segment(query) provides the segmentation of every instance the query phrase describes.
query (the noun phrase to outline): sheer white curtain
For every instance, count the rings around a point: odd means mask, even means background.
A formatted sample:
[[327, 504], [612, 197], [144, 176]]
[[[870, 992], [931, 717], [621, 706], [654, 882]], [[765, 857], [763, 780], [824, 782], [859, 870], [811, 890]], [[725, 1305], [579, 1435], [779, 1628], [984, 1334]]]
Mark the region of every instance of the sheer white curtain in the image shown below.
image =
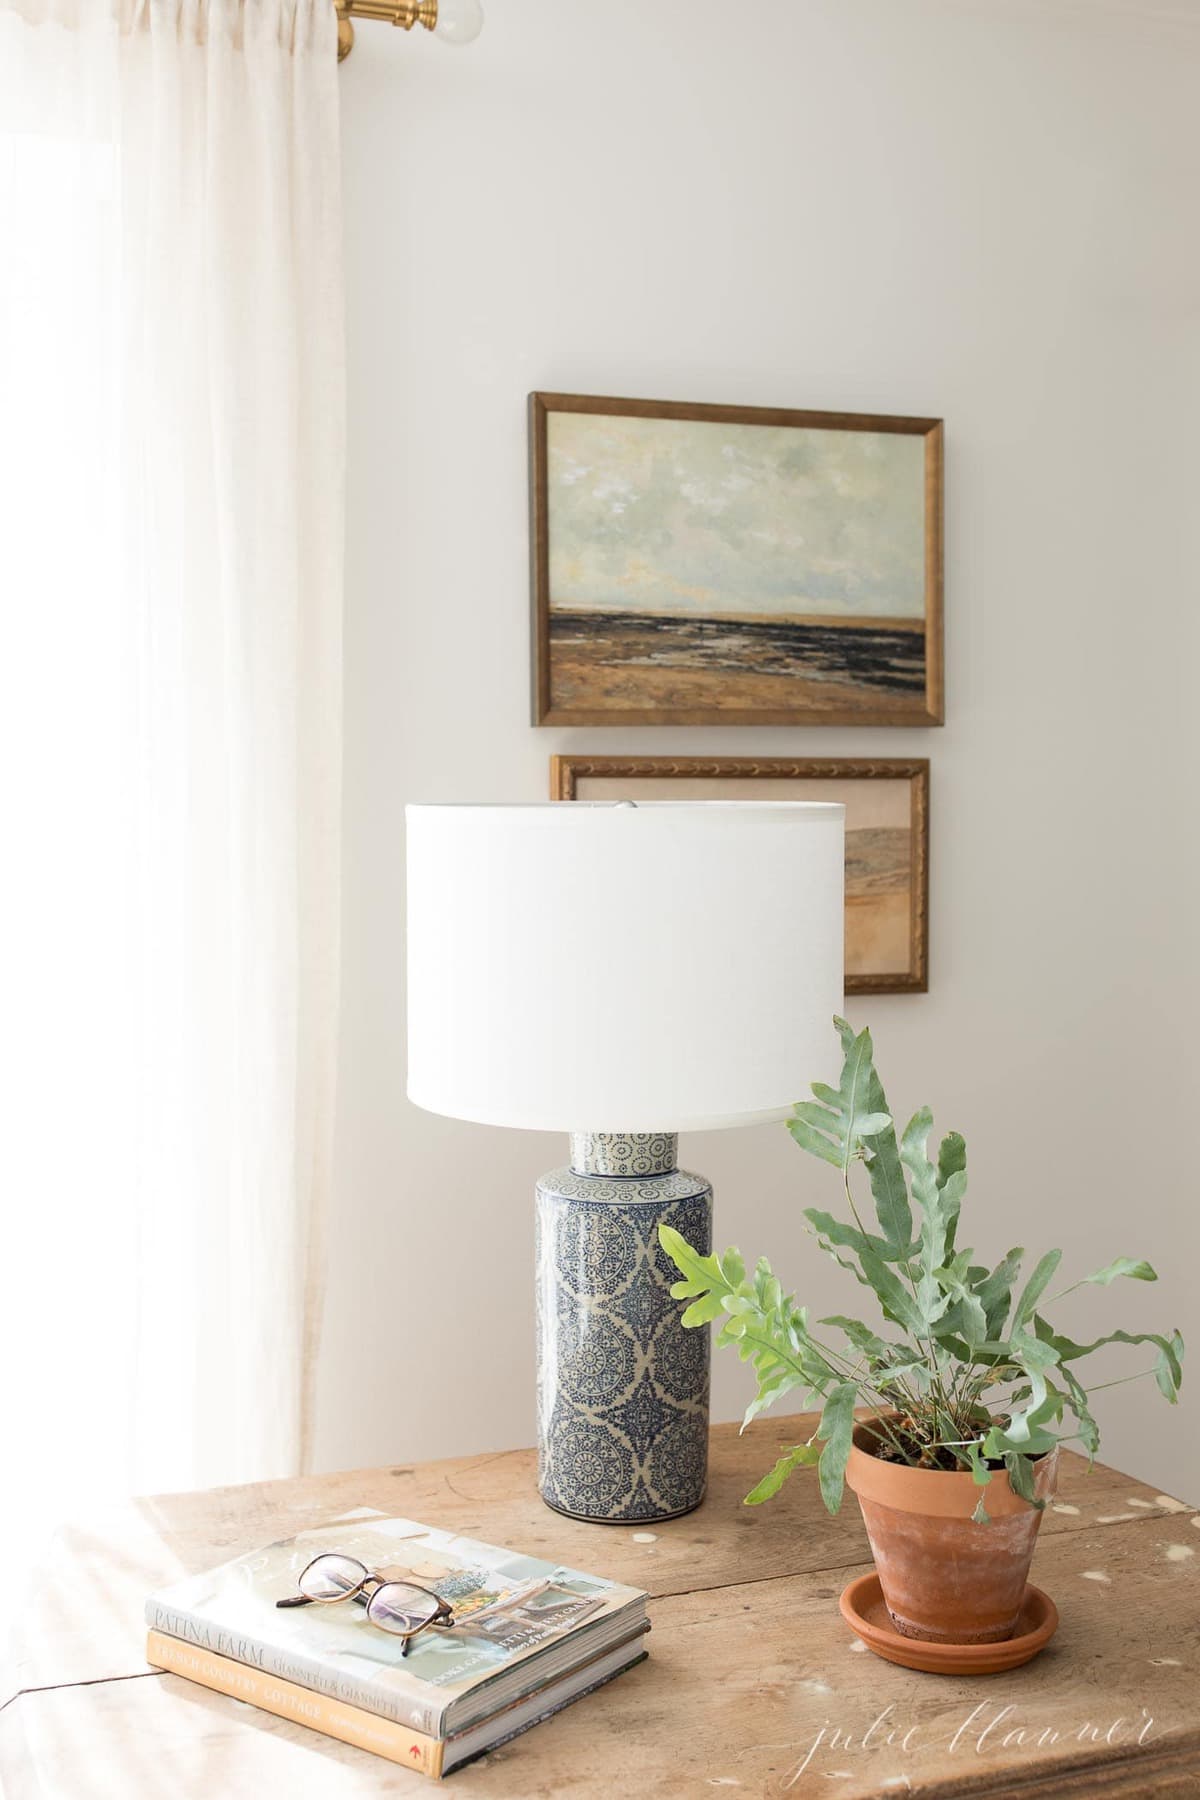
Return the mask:
[[329, 1168], [337, 987], [343, 387], [335, 12], [327, 0], [0, 0], [0, 1301], [0, 1377], [6, 1452], [0, 1524], [31, 1529], [105, 1495], [250, 1479], [296, 1471], [306, 1455]]

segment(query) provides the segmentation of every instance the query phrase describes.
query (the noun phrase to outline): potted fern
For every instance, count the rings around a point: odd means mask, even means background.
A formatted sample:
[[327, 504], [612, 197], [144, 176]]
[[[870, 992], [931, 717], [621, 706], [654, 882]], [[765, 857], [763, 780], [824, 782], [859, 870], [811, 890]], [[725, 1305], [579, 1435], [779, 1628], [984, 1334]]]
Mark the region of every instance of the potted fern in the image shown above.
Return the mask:
[[[886, 1324], [883, 1331], [839, 1313], [810, 1324], [807, 1310], [786, 1294], [765, 1257], [749, 1277], [739, 1253], [701, 1256], [673, 1228], [660, 1227], [660, 1241], [682, 1276], [671, 1292], [689, 1302], [682, 1323], [695, 1328], [722, 1319], [717, 1341], [754, 1365], [758, 1386], [744, 1423], [795, 1389], [823, 1402], [818, 1426], [807, 1442], [788, 1447], [746, 1499], [753, 1506], [774, 1497], [795, 1469], [815, 1464], [825, 1506], [836, 1514], [846, 1481], [857, 1493], [891, 1622], [902, 1635], [935, 1643], [986, 1644], [1011, 1638], [1020, 1612], [1042, 1510], [1055, 1488], [1058, 1444], [1078, 1441], [1092, 1460], [1100, 1436], [1077, 1365], [1104, 1343], [1154, 1346], [1152, 1375], [1167, 1401], [1177, 1399], [1183, 1353], [1181, 1334], [1111, 1332], [1088, 1343], [1075, 1342], [1049, 1323], [1042, 1309], [1078, 1286], [1157, 1278], [1148, 1263], [1122, 1257], [1044, 1300], [1062, 1255], [1048, 1250], [1018, 1286], [1025, 1251], [1014, 1247], [991, 1269], [959, 1242], [960, 1212], [967, 1184], [965, 1140], [955, 1132], [943, 1138], [934, 1160], [927, 1150], [932, 1114], [923, 1107], [898, 1136], [873, 1059], [871, 1036], [837, 1019], [845, 1059], [839, 1087], [813, 1084], [814, 1101], [798, 1103], [787, 1126], [798, 1145], [840, 1172], [849, 1219], [811, 1208], [804, 1213], [822, 1248], [876, 1296]], [[864, 1223], [851, 1178], [864, 1174], [874, 1203], [875, 1230]]]

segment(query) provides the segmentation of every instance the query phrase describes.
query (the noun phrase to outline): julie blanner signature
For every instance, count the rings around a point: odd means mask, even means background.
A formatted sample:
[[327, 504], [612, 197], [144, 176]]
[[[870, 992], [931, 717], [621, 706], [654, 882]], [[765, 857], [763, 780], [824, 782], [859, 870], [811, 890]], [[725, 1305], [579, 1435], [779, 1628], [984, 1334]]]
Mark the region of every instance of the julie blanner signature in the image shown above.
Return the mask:
[[[1047, 1724], [1024, 1721], [1016, 1704], [1000, 1705], [987, 1701], [979, 1703], [959, 1722], [940, 1720], [934, 1726], [897, 1720], [895, 1704], [888, 1704], [863, 1731], [847, 1729], [827, 1719], [808, 1741], [798, 1746], [798, 1758], [785, 1772], [780, 1783], [784, 1791], [794, 1786], [806, 1773], [824, 1767], [827, 1758], [835, 1755], [839, 1758], [890, 1749], [904, 1756], [935, 1747], [965, 1759], [1008, 1751], [1059, 1746], [1103, 1747], [1145, 1745], [1164, 1733], [1144, 1706], [1133, 1714], [1097, 1720], [1086, 1719]], [[753, 1748], [790, 1748], [794, 1746], [760, 1745]]]

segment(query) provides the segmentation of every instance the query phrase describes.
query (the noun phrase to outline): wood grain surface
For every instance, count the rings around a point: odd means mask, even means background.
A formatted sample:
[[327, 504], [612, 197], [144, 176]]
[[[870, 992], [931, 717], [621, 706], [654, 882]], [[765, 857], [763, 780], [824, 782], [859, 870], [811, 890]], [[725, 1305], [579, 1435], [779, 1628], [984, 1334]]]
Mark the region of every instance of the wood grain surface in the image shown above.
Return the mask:
[[628, 1796], [841, 1796], [848, 1800], [971, 1795], [1200, 1800], [1200, 1513], [1114, 1470], [1066, 1454], [1057, 1506], [1045, 1518], [1032, 1578], [1055, 1598], [1063, 1619], [1058, 1635], [1036, 1663], [1007, 1675], [956, 1680], [913, 1673], [881, 1662], [859, 1647], [837, 1614], [837, 1594], [870, 1560], [852, 1498], [836, 1521], [824, 1514], [813, 1477], [802, 1472], [772, 1505], [746, 1510], [740, 1500], [781, 1444], [808, 1434], [812, 1420], [760, 1420], [740, 1439], [733, 1425], [714, 1428], [710, 1493], [698, 1512], [648, 1532], [570, 1522], [547, 1510], [536, 1495], [532, 1450], [140, 1500], [59, 1535], [45, 1582], [20, 1623], [17, 1689], [0, 1710], [0, 1791], [6, 1800], [138, 1800], [168, 1796], [300, 1800], [422, 1793], [422, 1778], [146, 1666], [141, 1603], [149, 1590], [261, 1544], [368, 1506], [421, 1519], [642, 1585], [652, 1594], [650, 1660], [603, 1691], [449, 1778], [465, 1800], [525, 1800], [560, 1795], [589, 1800]]

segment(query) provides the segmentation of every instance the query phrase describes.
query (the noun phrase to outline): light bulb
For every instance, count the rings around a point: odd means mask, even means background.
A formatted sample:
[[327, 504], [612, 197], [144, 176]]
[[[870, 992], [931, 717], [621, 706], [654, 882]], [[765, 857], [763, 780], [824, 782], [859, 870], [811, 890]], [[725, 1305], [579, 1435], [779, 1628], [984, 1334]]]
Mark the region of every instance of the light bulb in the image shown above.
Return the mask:
[[484, 25], [484, 13], [480, 0], [439, 0], [435, 33], [445, 43], [457, 46], [469, 44], [479, 37]]

